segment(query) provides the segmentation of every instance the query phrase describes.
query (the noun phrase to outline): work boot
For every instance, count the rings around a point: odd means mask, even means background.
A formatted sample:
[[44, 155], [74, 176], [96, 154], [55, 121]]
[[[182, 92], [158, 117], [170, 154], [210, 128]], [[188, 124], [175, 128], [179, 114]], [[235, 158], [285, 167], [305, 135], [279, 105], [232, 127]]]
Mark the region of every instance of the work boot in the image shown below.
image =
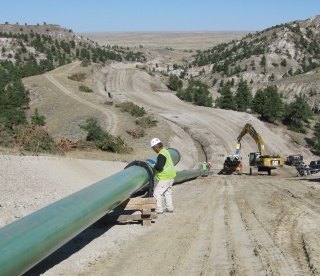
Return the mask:
[[156, 208], [155, 212], [158, 214], [163, 214], [163, 210], [157, 210]]

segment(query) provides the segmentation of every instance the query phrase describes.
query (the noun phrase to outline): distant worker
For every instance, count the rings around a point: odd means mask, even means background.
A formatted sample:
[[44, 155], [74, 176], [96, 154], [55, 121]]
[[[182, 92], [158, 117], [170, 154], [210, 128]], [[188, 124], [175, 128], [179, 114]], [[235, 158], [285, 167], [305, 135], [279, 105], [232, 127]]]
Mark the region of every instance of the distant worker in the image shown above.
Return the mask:
[[[171, 156], [167, 149], [163, 147], [163, 143], [157, 138], [153, 138], [150, 144], [154, 151], [158, 154], [156, 163], [154, 167], [156, 179], [159, 181], [155, 185], [154, 192], [153, 194], [156, 199], [156, 212], [161, 215], [164, 211], [172, 213], [174, 209], [172, 201], [172, 190], [171, 188], [174, 182], [174, 179], [176, 175], [176, 170], [173, 163]], [[162, 206], [162, 196], [164, 196], [166, 209], [164, 210]]]
[[310, 175], [311, 173], [310, 174], [310, 169], [309, 165], [305, 164], [303, 168], [304, 171], [304, 175]]
[[203, 162], [202, 166], [202, 170], [205, 171], [209, 170], [208, 169], [208, 164], [205, 162]]

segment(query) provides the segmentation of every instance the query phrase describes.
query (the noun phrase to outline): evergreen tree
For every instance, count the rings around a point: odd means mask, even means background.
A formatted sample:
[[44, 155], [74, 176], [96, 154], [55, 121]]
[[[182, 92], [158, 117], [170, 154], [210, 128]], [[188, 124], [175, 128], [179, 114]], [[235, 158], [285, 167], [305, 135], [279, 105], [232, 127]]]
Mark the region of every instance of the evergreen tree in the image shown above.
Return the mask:
[[192, 102], [197, 105], [202, 106], [212, 107], [212, 98], [208, 89], [208, 86], [200, 81], [201, 80], [195, 80], [191, 79], [187, 88], [183, 90], [178, 91], [177, 96], [181, 99], [190, 102]]
[[217, 107], [224, 109], [232, 110], [236, 110], [236, 104], [235, 99], [231, 91], [230, 85], [226, 84], [227, 85], [224, 85], [220, 91], [221, 96], [217, 99], [216, 103]]
[[308, 105], [303, 97], [300, 96], [295, 99], [296, 100], [285, 107], [284, 117], [283, 120], [284, 124], [288, 125], [291, 130], [304, 133], [305, 131], [304, 127], [304, 123], [308, 123], [308, 120], [312, 117], [313, 113], [309, 105]]
[[266, 57], [267, 56], [263, 55], [260, 62], [260, 65], [265, 68], [266, 64]]
[[320, 122], [319, 122], [315, 125], [314, 129], [313, 146], [313, 148], [316, 154], [319, 155], [320, 155]]
[[275, 86], [269, 86], [263, 90], [258, 90], [252, 102], [252, 110], [259, 114], [261, 119], [265, 121], [275, 123], [276, 120], [281, 119], [283, 112], [283, 104], [279, 94], [277, 91], [277, 87]]
[[250, 89], [248, 86], [247, 82], [241, 79], [238, 85], [238, 87], [236, 92], [236, 96], [235, 98], [238, 112], [239, 111], [247, 111], [248, 108], [250, 108], [252, 99], [252, 94]]
[[178, 91], [182, 88], [183, 84], [181, 80], [176, 76], [174, 75], [170, 75], [169, 80], [169, 84], [168, 86], [171, 90]]
[[0, 123], [6, 127], [12, 129], [14, 125], [26, 124], [26, 119], [25, 112], [21, 109], [29, 103], [28, 91], [24, 87], [21, 81], [20, 81], [15, 81], [11, 84], [6, 87], [0, 87]]
[[31, 122], [33, 125], [44, 126], [45, 124], [45, 117], [44, 115], [40, 115], [37, 108], [36, 108], [33, 116], [31, 116]]
[[283, 104], [280, 95], [277, 91], [277, 87], [275, 86], [268, 86], [266, 89], [267, 100], [266, 104], [266, 108], [264, 116], [261, 117], [264, 119], [270, 122], [275, 123], [275, 121], [282, 118], [283, 112]]

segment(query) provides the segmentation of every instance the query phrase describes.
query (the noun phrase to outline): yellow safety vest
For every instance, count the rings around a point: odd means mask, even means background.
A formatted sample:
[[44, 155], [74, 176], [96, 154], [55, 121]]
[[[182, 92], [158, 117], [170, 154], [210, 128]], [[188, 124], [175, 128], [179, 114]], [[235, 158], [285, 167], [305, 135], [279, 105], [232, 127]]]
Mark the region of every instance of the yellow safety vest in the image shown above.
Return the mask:
[[167, 180], [174, 179], [176, 175], [176, 170], [175, 168], [171, 157], [170, 154], [167, 149], [163, 148], [162, 148], [159, 153], [160, 154], [164, 155], [166, 158], [166, 162], [161, 172], [157, 172], [156, 170], [156, 178], [159, 180]]

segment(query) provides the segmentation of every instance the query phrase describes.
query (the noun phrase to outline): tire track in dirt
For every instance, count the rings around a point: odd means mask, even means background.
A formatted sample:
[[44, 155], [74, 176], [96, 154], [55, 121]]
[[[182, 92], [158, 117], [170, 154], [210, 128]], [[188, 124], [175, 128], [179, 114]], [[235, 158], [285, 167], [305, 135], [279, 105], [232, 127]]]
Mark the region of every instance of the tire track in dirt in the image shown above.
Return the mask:
[[308, 198], [306, 198], [306, 195], [308, 195], [309, 191], [305, 190], [299, 189], [290, 183], [290, 188], [286, 187], [283, 187], [283, 182], [279, 183], [280, 182], [274, 182], [272, 183], [264, 183], [264, 185], [268, 185], [271, 188], [278, 192], [281, 191], [281, 193], [287, 196], [291, 197], [302, 204], [306, 206], [309, 210], [310, 211], [314, 212], [316, 210], [318, 215], [320, 212], [320, 203], [315, 202], [312, 200]]
[[[227, 273], [231, 270], [229, 264], [227, 249], [227, 247], [223, 238], [225, 225], [223, 219], [219, 221], [219, 218], [223, 217], [223, 208], [221, 208], [221, 201], [223, 201], [225, 197], [225, 186], [222, 179], [219, 178], [214, 193], [208, 193], [209, 197], [207, 199], [209, 204], [205, 206], [201, 215], [201, 221], [198, 222], [198, 228], [199, 230], [197, 235], [192, 242], [193, 245], [184, 257], [183, 265], [178, 270], [181, 275], [211, 275], [214, 271], [218, 274], [222, 272]], [[217, 263], [219, 267], [216, 266]]]
[[286, 258], [284, 254], [278, 246], [274, 242], [269, 234], [266, 230], [265, 227], [260, 221], [255, 212], [254, 208], [251, 208], [245, 196], [237, 197], [236, 201], [240, 211], [242, 219], [244, 223], [254, 245], [254, 252], [256, 256], [260, 258], [262, 264], [266, 275], [295, 275], [298, 270], [295, 263], [289, 262]]
[[254, 251], [256, 255], [260, 258], [264, 268], [266, 275], [294, 275], [297, 270], [296, 268], [290, 266], [290, 265], [279, 248], [278, 248], [264, 228], [260, 223], [255, 216], [254, 211], [249, 207], [248, 203], [244, 200], [239, 200], [238, 205], [241, 211], [243, 221], [246, 225], [246, 229], [251, 236], [251, 238], [255, 245]]
[[226, 177], [225, 179], [228, 191], [227, 195], [227, 199], [225, 203], [225, 207], [226, 213], [225, 219], [228, 231], [228, 244], [230, 248], [231, 254], [231, 258], [233, 261], [233, 266], [232, 275], [255, 275], [259, 272], [263, 272], [263, 267], [261, 262], [259, 258], [254, 254], [254, 245], [247, 232], [246, 227], [242, 219], [240, 211], [236, 199], [240, 196], [235, 194], [234, 189], [234, 185], [237, 185], [237, 181], [233, 179], [233, 183]]
[[61, 91], [68, 96], [79, 102], [88, 106], [93, 109], [97, 110], [104, 114], [106, 117], [106, 121], [107, 129], [111, 134], [115, 134], [116, 133], [117, 125], [117, 119], [113, 112], [111, 112], [102, 107], [90, 102], [89, 101], [84, 99], [72, 92], [61, 84], [61, 83], [56, 80], [52, 74], [47, 73], [43, 75], [54, 85]]
[[282, 183], [266, 183], [260, 180], [260, 184], [269, 187], [269, 190], [273, 191], [274, 201], [277, 204], [282, 208], [282, 211], [277, 219], [277, 224], [273, 234], [274, 238], [278, 245], [282, 247], [286, 252], [286, 256], [293, 256], [302, 271], [309, 271], [313, 275], [320, 272], [320, 266], [318, 260], [320, 257], [320, 251], [319, 253], [320, 243], [318, 237], [320, 232], [317, 226], [320, 224], [320, 206], [309, 199], [304, 198], [304, 194], [294, 194], [286, 188], [281, 187]]

